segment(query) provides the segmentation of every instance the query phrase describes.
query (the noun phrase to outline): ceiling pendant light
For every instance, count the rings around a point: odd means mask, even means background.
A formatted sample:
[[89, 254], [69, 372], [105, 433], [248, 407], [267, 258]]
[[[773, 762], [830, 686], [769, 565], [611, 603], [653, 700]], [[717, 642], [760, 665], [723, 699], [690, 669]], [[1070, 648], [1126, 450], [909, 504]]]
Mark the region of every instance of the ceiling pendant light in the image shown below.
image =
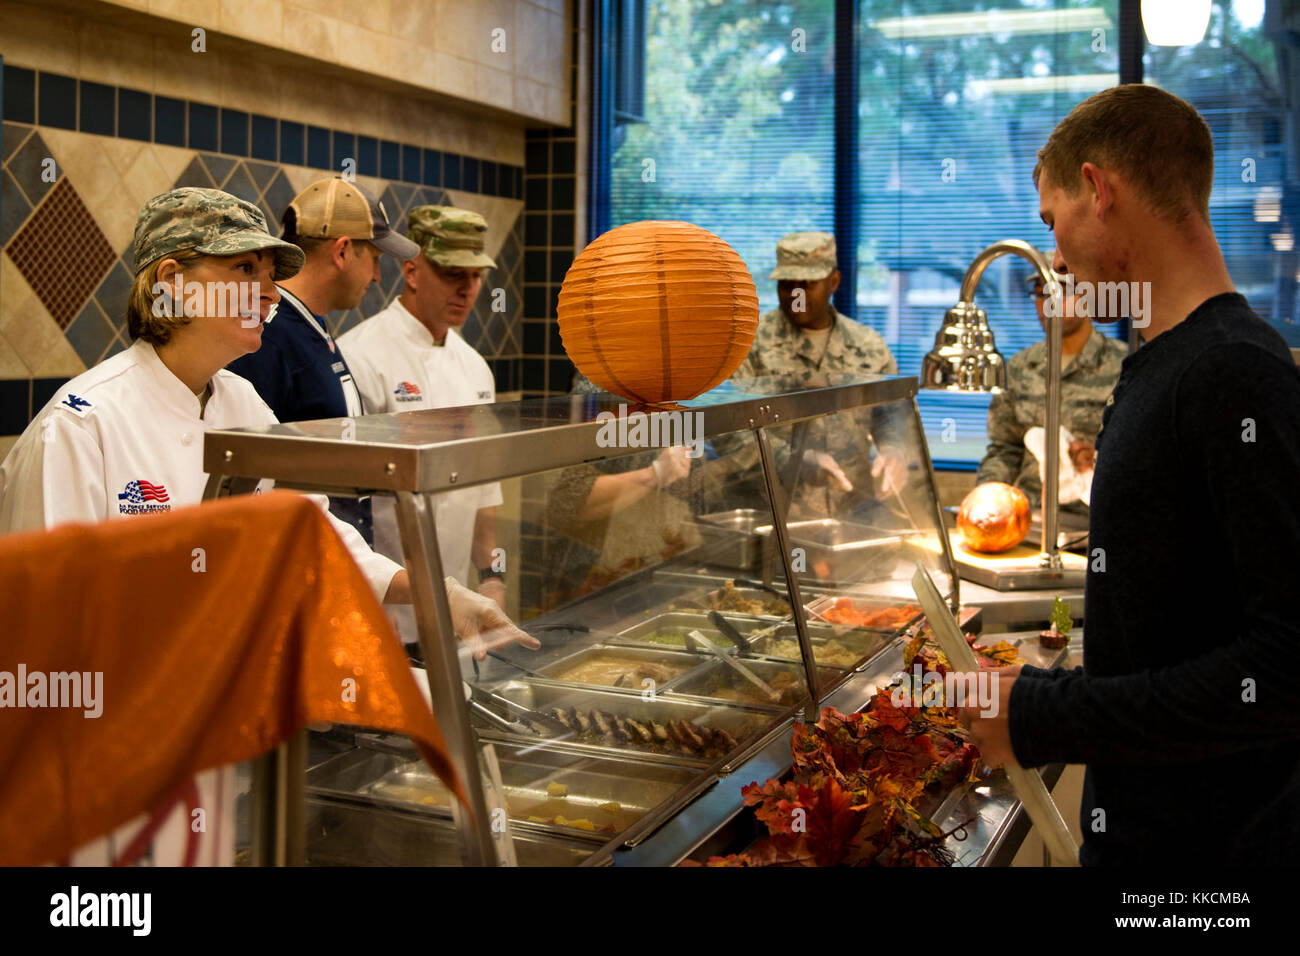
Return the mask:
[[1212, 0], [1142, 0], [1141, 9], [1143, 23], [1148, 43], [1155, 46], [1184, 46], [1199, 43], [1205, 34], [1211, 14]]

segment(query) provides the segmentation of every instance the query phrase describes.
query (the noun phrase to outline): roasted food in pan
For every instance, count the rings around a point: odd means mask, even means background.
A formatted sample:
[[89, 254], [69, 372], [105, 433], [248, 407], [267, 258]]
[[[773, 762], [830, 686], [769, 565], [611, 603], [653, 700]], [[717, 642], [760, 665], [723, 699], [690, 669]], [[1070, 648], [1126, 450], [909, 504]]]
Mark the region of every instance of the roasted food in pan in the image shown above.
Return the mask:
[[709, 759], [721, 758], [737, 747], [738, 741], [726, 730], [704, 726], [683, 719], [641, 720], [595, 709], [552, 707], [542, 711], [558, 720], [573, 731], [575, 741], [613, 747], [627, 747], [670, 755]]

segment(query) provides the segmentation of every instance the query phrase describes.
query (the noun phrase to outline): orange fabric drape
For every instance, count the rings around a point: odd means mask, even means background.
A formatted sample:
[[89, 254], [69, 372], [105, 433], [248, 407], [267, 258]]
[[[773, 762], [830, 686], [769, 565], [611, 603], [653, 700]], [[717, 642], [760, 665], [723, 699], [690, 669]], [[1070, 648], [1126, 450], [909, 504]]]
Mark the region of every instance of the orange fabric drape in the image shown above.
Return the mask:
[[15, 707], [0, 685], [0, 862], [27, 866], [62, 859], [75, 848], [150, 810], [200, 770], [247, 760], [272, 749], [308, 722], [329, 721], [403, 733], [414, 739], [438, 776], [463, 799], [464, 791], [447, 754], [441, 732], [414, 682], [404, 653], [371, 589], [319, 507], [300, 495], [278, 492], [185, 508], [168, 514], [0, 538], [0, 670], [13, 690], [21, 664], [28, 676], [25, 700], [36, 702], [32, 674], [102, 673], [101, 715], [86, 716], [86, 707]]

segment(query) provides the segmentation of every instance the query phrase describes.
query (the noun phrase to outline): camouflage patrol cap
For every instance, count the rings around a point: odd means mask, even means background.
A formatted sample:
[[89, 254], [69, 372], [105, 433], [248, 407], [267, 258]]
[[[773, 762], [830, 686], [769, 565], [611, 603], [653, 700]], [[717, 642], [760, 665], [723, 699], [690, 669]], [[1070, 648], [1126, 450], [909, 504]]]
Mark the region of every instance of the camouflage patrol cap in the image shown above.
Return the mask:
[[830, 233], [815, 231], [803, 231], [787, 234], [777, 243], [777, 265], [768, 278], [776, 280], [792, 280], [813, 281], [827, 278], [837, 267], [836, 241]]
[[223, 191], [209, 188], [187, 187], [170, 190], [149, 200], [141, 209], [137, 219], [133, 245], [134, 270], [137, 275], [150, 264], [173, 253], [191, 249], [202, 254], [224, 256], [262, 249], [272, 250], [275, 258], [275, 280], [286, 279], [296, 274], [302, 267], [305, 257], [301, 249], [270, 234], [263, 214], [256, 206]]
[[413, 208], [408, 217], [408, 237], [418, 244], [425, 257], [434, 264], [448, 268], [496, 268], [496, 262], [484, 253], [487, 225], [482, 216], [469, 210], [443, 206], [427, 205]]

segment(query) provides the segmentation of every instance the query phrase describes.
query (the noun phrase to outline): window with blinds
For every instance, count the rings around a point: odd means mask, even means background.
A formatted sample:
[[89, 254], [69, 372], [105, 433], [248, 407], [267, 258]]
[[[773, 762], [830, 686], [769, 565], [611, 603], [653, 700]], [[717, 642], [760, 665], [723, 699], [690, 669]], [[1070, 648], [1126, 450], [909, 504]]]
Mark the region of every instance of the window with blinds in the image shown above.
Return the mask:
[[[927, 0], [858, 0], [860, 238], [854, 318], [882, 332], [904, 374], [917, 373], [974, 254], [998, 239], [1023, 238], [1049, 253], [1052, 237], [1041, 221], [1031, 175], [1038, 149], [1059, 120], [1080, 100], [1118, 82], [1118, 0]], [[775, 284], [768, 278], [778, 237], [798, 229], [834, 230], [834, 5], [832, 0], [647, 0], [645, 122], [619, 124], [614, 136], [612, 223], [667, 217], [695, 222], [728, 240], [750, 266], [764, 310], [776, 307]], [[1263, 0], [1218, 1], [1206, 40], [1194, 47], [1148, 50], [1147, 79], [1184, 96], [1203, 112], [1215, 135], [1218, 163], [1211, 213], [1235, 280], [1259, 313], [1272, 320], [1295, 345], [1299, 256], [1293, 236], [1300, 206], [1287, 181], [1288, 81], [1274, 55], [1273, 39], [1300, 24], [1265, 24]], [[985, 452], [988, 396], [921, 392], [918, 401], [936, 466], [973, 469]], [[987, 270], [977, 297], [1006, 359], [1043, 337], [1024, 280], [1029, 268], [1021, 259], [1003, 258]], [[1105, 324], [1103, 333], [1123, 337], [1124, 329]]]
[[648, 0], [646, 22], [644, 123], [616, 124], [612, 168], [612, 225], [647, 219], [680, 219], [704, 227], [726, 240], [749, 265], [764, 310], [776, 307], [775, 283], [767, 278], [774, 264], [776, 242], [784, 233], [804, 229], [833, 231], [834, 13], [832, 0], [781, 3], [758, 0]]

